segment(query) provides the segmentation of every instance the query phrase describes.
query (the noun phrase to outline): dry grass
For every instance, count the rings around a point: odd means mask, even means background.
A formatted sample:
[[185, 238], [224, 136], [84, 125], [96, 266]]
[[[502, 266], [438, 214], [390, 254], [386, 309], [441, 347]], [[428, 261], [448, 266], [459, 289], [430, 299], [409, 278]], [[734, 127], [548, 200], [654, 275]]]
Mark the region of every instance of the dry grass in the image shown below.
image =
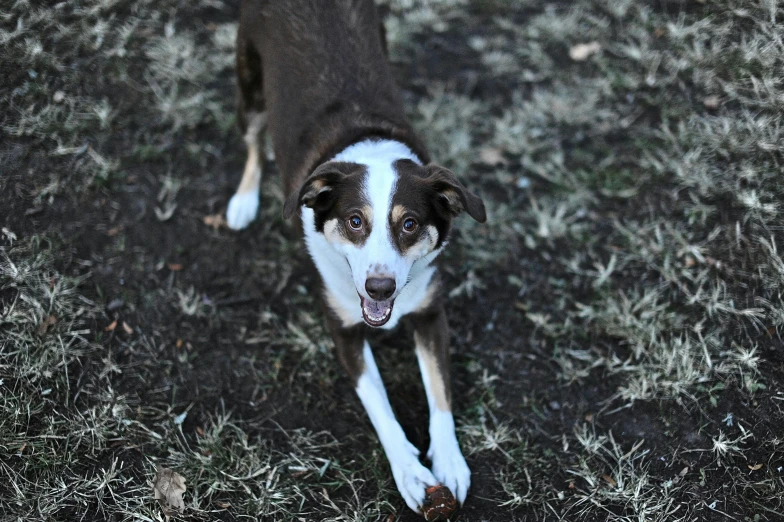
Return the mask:
[[[783, 6], [774, 0], [710, 2], [554, 2], [386, 0], [390, 53], [416, 125], [437, 157], [486, 197], [490, 219], [485, 226], [462, 219], [446, 256], [454, 337], [459, 432], [474, 475], [474, 497], [465, 508], [470, 519], [663, 521], [698, 520], [772, 521], [782, 519], [782, 333], [784, 329], [784, 285]], [[171, 467], [187, 478], [186, 520], [374, 520], [405, 513], [375, 436], [334, 361], [302, 250], [281, 218], [279, 180], [265, 176], [262, 215], [250, 233], [238, 236], [203, 226], [202, 217], [222, 212], [245, 153], [234, 125], [233, 44], [237, 3], [209, 0], [194, 3], [95, 0], [44, 7], [24, 0], [0, 7], [0, 54], [4, 55], [0, 151], [0, 228], [0, 452], [0, 510], [8, 520], [164, 520], [150, 489], [156, 465]], [[409, 396], [415, 368], [410, 352], [393, 348], [377, 355], [393, 399]], [[416, 441], [421, 442], [423, 401], [397, 412]], [[600, 50], [580, 62], [568, 58], [571, 46], [597, 41]]]

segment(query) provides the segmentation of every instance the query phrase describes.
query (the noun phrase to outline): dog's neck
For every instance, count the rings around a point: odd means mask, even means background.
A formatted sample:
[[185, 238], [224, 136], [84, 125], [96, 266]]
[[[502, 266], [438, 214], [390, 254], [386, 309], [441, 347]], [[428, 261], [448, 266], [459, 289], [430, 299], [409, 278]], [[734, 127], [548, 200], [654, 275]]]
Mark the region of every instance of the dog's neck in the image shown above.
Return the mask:
[[[312, 209], [303, 206], [301, 215], [306, 244], [324, 282], [327, 302], [346, 327], [363, 321], [356, 289], [351, 269], [343, 255], [332, 248], [323, 234], [317, 232], [315, 226], [315, 217]], [[403, 143], [392, 140], [367, 139], [353, 144], [334, 156], [331, 160], [363, 164], [368, 168], [367, 190], [390, 194], [394, 187], [397, 175], [392, 167], [395, 161], [402, 159], [408, 159], [417, 163], [421, 163], [416, 154]], [[430, 286], [436, 268], [430, 265], [445, 245], [413, 263], [409, 274], [409, 281], [396, 300], [392, 318], [383, 328], [391, 328], [396, 325], [400, 317], [418, 309], [426, 304], [433, 296], [433, 290]], [[378, 209], [385, 212], [389, 209]]]

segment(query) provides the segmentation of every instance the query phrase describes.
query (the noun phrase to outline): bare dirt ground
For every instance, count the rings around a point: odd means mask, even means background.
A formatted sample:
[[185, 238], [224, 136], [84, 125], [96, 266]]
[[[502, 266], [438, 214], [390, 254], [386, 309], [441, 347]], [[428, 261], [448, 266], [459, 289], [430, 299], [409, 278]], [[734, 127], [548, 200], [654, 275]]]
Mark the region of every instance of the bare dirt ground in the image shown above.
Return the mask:
[[[392, 61], [414, 122], [436, 157], [485, 198], [490, 216], [486, 226], [462, 218], [445, 258], [459, 438], [473, 472], [473, 487], [458, 519], [496, 521], [784, 521], [784, 255], [784, 139], [784, 6], [775, 0], [711, 2], [390, 0], [383, 3]], [[165, 520], [151, 488], [157, 467], [169, 467], [186, 478], [182, 520], [417, 520], [400, 499], [372, 427], [335, 359], [315, 297], [319, 282], [295, 230], [281, 218], [281, 188], [272, 162], [264, 173], [261, 217], [242, 233], [227, 231], [220, 218], [239, 178], [245, 152], [235, 121], [233, 46], [239, 2], [232, 0], [91, 0], [46, 4], [21, 0], [0, 6], [0, 478], [0, 517], [4, 520]], [[427, 448], [427, 409], [408, 331], [402, 330], [374, 338], [378, 362], [399, 420], [416, 446]]]

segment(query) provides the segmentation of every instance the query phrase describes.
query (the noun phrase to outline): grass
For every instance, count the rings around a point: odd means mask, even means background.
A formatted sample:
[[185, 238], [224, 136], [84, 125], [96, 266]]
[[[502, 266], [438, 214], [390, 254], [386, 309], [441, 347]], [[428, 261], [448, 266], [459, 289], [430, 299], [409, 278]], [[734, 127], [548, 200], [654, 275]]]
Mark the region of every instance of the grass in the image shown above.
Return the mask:
[[[784, 290], [782, 110], [783, 7], [776, 1], [659, 2], [402, 1], [384, 2], [391, 59], [415, 124], [436, 157], [485, 197], [490, 216], [486, 225], [463, 218], [444, 257], [453, 337], [454, 384], [460, 440], [475, 475], [463, 520], [774, 521], [782, 518]], [[282, 191], [273, 166], [265, 176], [260, 220], [238, 235], [204, 221], [223, 212], [245, 158], [234, 115], [233, 44], [238, 4], [228, 1], [175, 2], [93, 0], [47, 6], [21, 1], [0, 8], [0, 52], [5, 57], [0, 126], [0, 401], [0, 510], [8, 520], [164, 520], [151, 492], [156, 467], [170, 467], [187, 479], [185, 520], [414, 520], [398, 496], [376, 435], [334, 359], [320, 310], [312, 304], [319, 283], [294, 232], [281, 218]], [[373, 338], [382, 374], [399, 418], [414, 444], [427, 448], [425, 403], [408, 337]], [[596, 41], [599, 50], [579, 62], [568, 57], [572, 46]]]

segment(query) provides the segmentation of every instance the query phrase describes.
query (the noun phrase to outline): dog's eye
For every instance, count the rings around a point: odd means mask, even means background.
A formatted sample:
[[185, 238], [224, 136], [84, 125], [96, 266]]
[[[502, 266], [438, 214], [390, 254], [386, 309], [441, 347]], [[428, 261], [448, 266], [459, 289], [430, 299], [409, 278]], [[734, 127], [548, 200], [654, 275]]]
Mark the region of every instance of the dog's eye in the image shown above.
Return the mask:
[[417, 223], [414, 219], [410, 218], [407, 218], [403, 223], [403, 227], [404, 231], [409, 233], [414, 232], [417, 228]]
[[348, 220], [348, 224], [351, 229], [356, 230], [360, 230], [362, 227], [362, 220], [359, 216], [355, 215], [351, 216]]

